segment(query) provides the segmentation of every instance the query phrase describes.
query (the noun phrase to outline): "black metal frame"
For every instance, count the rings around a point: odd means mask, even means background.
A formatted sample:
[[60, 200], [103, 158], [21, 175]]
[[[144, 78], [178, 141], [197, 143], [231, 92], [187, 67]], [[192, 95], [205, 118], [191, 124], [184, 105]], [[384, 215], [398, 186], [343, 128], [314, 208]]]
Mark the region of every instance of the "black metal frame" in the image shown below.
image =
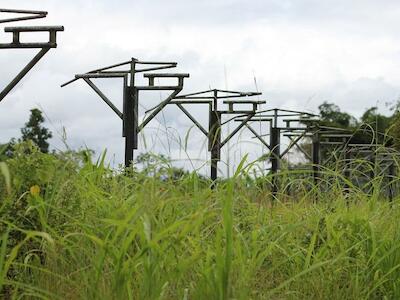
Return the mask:
[[[390, 181], [388, 187], [388, 197], [391, 202], [395, 195], [395, 185], [393, 180], [395, 173], [395, 157], [400, 155], [397, 151], [390, 152], [386, 146], [382, 144], [373, 143], [367, 144], [366, 143], [360, 144], [351, 143], [351, 135], [344, 134], [344, 138], [342, 142], [323, 142], [323, 144], [328, 145], [341, 145], [343, 149], [345, 157], [344, 158], [345, 163], [344, 174], [345, 178], [351, 179], [352, 175], [351, 173], [352, 169], [350, 165], [353, 159], [354, 154], [360, 154], [365, 155], [365, 159], [369, 160], [371, 164], [371, 172], [369, 176], [372, 180], [375, 176], [379, 176], [387, 171], [388, 173], [386, 177], [388, 177]], [[378, 160], [380, 162], [377, 163], [388, 162], [388, 163], [378, 174], [375, 166]], [[384, 158], [377, 160], [380, 155], [383, 155]], [[378, 151], [380, 148], [384, 148], [384, 152]], [[335, 137], [341, 137], [339, 135]]]
[[[312, 125], [318, 120], [313, 119], [316, 115], [306, 112], [305, 112], [275, 108], [257, 112], [249, 121], [246, 125], [247, 129], [254, 134], [254, 138], [258, 139], [269, 151], [269, 161], [271, 165], [270, 171], [272, 175], [272, 195], [276, 197], [278, 190], [278, 183], [277, 174], [280, 168], [280, 161], [294, 146], [298, 149], [309, 159], [313, 160], [301, 146], [299, 143], [311, 130]], [[263, 135], [260, 134], [250, 125], [255, 122], [269, 124], [269, 134]], [[285, 135], [290, 139], [291, 143], [281, 152], [281, 139], [282, 133], [289, 133]], [[290, 124], [296, 123], [305, 124], [302, 126], [297, 125], [296, 128]], [[238, 117], [235, 121], [240, 122], [244, 119]], [[282, 122], [286, 125], [283, 127], [279, 125]], [[264, 138], [269, 135], [269, 142]], [[315, 155], [314, 159], [318, 159], [318, 155]], [[288, 119], [283, 118], [292, 117]]]
[[[64, 31], [64, 26], [15, 26], [13, 27], [5, 27], [5, 32], [12, 33], [13, 39], [11, 43], [0, 43], [0, 49], [40, 49], [36, 55], [0, 93], [0, 103], [7, 95], [26, 75], [40, 60], [51, 48], [57, 48], [57, 32]], [[17, 10], [11, 9], [0, 9], [0, 12], [5, 13], [27, 14], [29, 16], [24, 16], [13, 18], [4, 19], [0, 20], [1, 23], [20, 21], [42, 18], [46, 17], [47, 12], [39, 11]], [[20, 37], [21, 33], [25, 33], [28, 32], [49, 32], [49, 41], [44, 43], [24, 43], [20, 41]]]
[[[125, 167], [129, 167], [133, 160], [134, 156], [134, 149], [138, 149], [138, 133], [173, 99], [183, 90], [184, 79], [189, 77], [189, 73], [145, 73], [144, 77], [148, 79], [148, 86], [136, 86], [136, 74], [139, 73], [155, 71], [177, 67], [177, 62], [167, 62], [141, 61], [133, 57], [131, 60], [105, 67], [90, 71], [86, 73], [75, 75], [75, 78], [61, 85], [63, 87], [68, 85], [79, 79], [83, 79], [96, 93], [123, 121], [123, 137], [125, 137]], [[102, 78], [106, 79], [115, 78], [119, 78], [123, 79], [123, 112], [120, 111], [94, 83], [91, 79]], [[163, 91], [172, 91], [170, 95], [155, 107], [145, 113], [150, 113], [140, 124], [138, 119], [139, 109], [139, 91]], [[168, 86], [155, 86], [155, 78], [176, 78], [178, 81], [176, 85]], [[128, 70], [112, 70], [119, 67], [128, 67]], [[145, 66], [140, 68], [137, 66]]]
[[[168, 104], [175, 104], [197, 127], [208, 139], [208, 150], [211, 154], [210, 171], [210, 176], [212, 181], [215, 182], [218, 177], [218, 163], [221, 158], [221, 149], [235, 134], [239, 132], [256, 113], [258, 106], [265, 103], [267, 101], [253, 100], [237, 100], [246, 97], [261, 95], [259, 92], [244, 92], [216, 89], [210, 89], [212, 90], [207, 90], [178, 96]], [[184, 106], [186, 104], [207, 104], [209, 108], [208, 130], [204, 128]], [[229, 119], [227, 122], [222, 122], [222, 115], [239, 115], [244, 118], [240, 124], [226, 137], [222, 140], [221, 134], [222, 126], [236, 118]], [[234, 105], [238, 104], [252, 105], [252, 109], [242, 110], [235, 109]], [[228, 109], [223, 110], [219, 110], [218, 105], [219, 100], [223, 100], [223, 104], [228, 105]]]

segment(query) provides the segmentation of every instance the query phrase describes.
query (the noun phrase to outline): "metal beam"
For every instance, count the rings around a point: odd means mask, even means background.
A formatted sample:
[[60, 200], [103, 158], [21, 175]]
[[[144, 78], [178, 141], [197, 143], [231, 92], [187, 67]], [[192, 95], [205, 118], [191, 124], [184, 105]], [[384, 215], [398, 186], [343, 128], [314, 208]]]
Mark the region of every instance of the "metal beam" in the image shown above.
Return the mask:
[[89, 78], [83, 78], [86, 83], [93, 89], [108, 106], [122, 119], [123, 119], [123, 113], [118, 110], [118, 109], [102, 92]]
[[50, 49], [51, 48], [45, 48], [40, 50], [38, 54], [36, 54], [34, 58], [27, 64], [11, 82], [1, 91], [0, 96], [0, 102], [4, 99], [9, 92], [23, 79], [26, 75], [40, 60]]
[[255, 139], [256, 138], [270, 150], [271, 150], [270, 145], [263, 139], [261, 135], [260, 135], [247, 123], [246, 122], [246, 127], [255, 135]]
[[192, 115], [181, 105], [183, 104], [177, 103], [177, 105], [180, 109], [198, 128], [204, 135], [208, 136], [208, 132]]
[[5, 19], [0, 19], [0, 23], [5, 23], [9, 22], [22, 21], [34, 19], [44, 18], [49, 14], [45, 11], [24, 10], [12, 9], [1, 9], [0, 7], [0, 13], [6, 13], [23, 14], [27, 14], [31, 16], [24, 16], [11, 18]]
[[221, 143], [221, 148], [238, 132], [239, 132], [246, 123], [251, 119], [252, 115], [249, 115], [246, 119], [230, 133]]

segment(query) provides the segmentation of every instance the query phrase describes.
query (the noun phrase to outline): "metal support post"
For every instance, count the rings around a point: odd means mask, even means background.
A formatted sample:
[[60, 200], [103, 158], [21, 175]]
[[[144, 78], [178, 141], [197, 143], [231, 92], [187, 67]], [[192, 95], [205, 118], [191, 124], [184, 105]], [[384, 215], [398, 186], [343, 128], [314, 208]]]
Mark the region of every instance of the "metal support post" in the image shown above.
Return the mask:
[[138, 132], [135, 132], [134, 119], [134, 114], [135, 100], [133, 88], [127, 85], [127, 77], [124, 77], [124, 110], [123, 114], [124, 118], [124, 123], [125, 149], [125, 167], [129, 167], [133, 160], [133, 153], [135, 144], [135, 136]]
[[211, 153], [211, 179], [214, 183], [218, 176], [218, 162], [220, 159], [220, 155], [221, 151], [220, 147], [221, 141], [221, 116], [219, 112], [212, 110], [211, 109], [209, 119], [209, 134], [208, 136], [209, 150]]
[[[345, 155], [344, 162], [345, 160], [344, 169], [344, 176], [347, 180], [351, 180], [351, 152], [348, 146], [348, 140], [347, 142], [346, 140], [344, 149]], [[347, 184], [345, 184], [344, 188], [346, 192], [349, 192], [349, 185]]]
[[314, 184], [317, 185], [319, 181], [320, 173], [320, 162], [321, 164], [320, 157], [320, 136], [318, 132], [317, 132], [313, 135], [312, 142], [312, 154], [313, 172]]
[[274, 198], [276, 198], [278, 191], [278, 183], [277, 174], [280, 167], [280, 128], [272, 127], [271, 126], [270, 145], [272, 152], [271, 150], [270, 160], [271, 164], [272, 184], [272, 194]]

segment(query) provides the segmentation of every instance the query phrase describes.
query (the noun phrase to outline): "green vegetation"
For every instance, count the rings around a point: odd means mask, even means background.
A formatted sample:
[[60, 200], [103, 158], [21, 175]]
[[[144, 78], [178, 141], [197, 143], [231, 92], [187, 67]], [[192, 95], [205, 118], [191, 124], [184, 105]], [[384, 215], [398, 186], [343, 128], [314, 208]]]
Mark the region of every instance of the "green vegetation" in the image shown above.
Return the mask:
[[39, 148], [42, 152], [47, 153], [49, 150], [49, 146], [48, 139], [52, 138], [52, 133], [46, 128], [41, 125], [45, 120], [42, 113], [39, 109], [35, 108], [36, 109], [31, 109], [31, 114], [29, 119], [24, 128], [21, 129], [22, 136], [22, 140], [25, 141], [29, 140], [34, 142]]
[[[299, 171], [283, 171], [279, 173], [280, 193], [274, 200], [270, 193], [271, 174], [255, 177], [252, 173], [258, 162], [247, 164], [245, 157], [232, 179], [219, 181], [215, 190], [210, 189], [211, 182], [200, 175], [173, 167], [167, 157], [148, 153], [139, 155], [136, 164], [140, 169], [114, 170], [105, 165], [105, 153], [94, 164], [91, 150], [48, 153], [48, 142], [52, 132], [42, 126], [43, 118], [40, 110], [33, 110], [30, 119], [22, 130], [22, 137], [0, 147], [0, 298], [9, 299], [400, 299], [400, 201], [400, 196], [388, 202], [387, 191], [391, 184], [397, 188], [400, 177], [385, 178], [376, 163], [357, 159], [351, 164], [353, 182], [343, 176], [345, 164], [340, 154], [328, 165], [321, 166], [322, 179], [317, 186], [310, 174]], [[395, 147], [400, 126], [398, 110], [390, 117], [380, 115], [375, 108], [368, 109], [359, 121], [332, 104], [324, 103], [320, 108], [322, 121], [327, 125], [360, 130], [361, 123], [367, 124], [373, 132], [378, 131], [392, 134], [381, 141], [392, 141]], [[353, 184], [356, 178], [362, 179]]]
[[52, 138], [52, 134], [50, 130], [43, 126], [45, 120], [42, 113], [39, 109], [35, 108], [30, 110], [31, 113], [28, 121], [22, 129], [21, 127], [21, 138], [17, 140], [16, 138], [12, 138], [8, 143], [4, 144], [0, 144], [0, 161], [1, 161], [13, 156], [14, 148], [17, 142], [28, 141], [32, 142], [44, 153], [49, 153], [49, 144], [48, 140]]
[[342, 112], [338, 106], [332, 103], [325, 102], [318, 107], [321, 123], [322, 125], [347, 129], [355, 133], [350, 142], [358, 144], [363, 143], [374, 143], [384, 144], [387, 146], [393, 146], [400, 150], [400, 123], [399, 114], [400, 105], [399, 101], [395, 106], [391, 107], [392, 115], [387, 116], [379, 113], [377, 107], [372, 107], [365, 110], [365, 111], [359, 120], [353, 116], [345, 112]]
[[[396, 199], [390, 203], [380, 192], [384, 183], [379, 177], [374, 178], [371, 189], [367, 193], [345, 181], [337, 171], [326, 170], [325, 183], [328, 192], [320, 193], [317, 188], [311, 188], [309, 177], [290, 181], [298, 187], [292, 196], [282, 195], [272, 203], [268, 189], [269, 176], [255, 182], [248, 175], [251, 166], [243, 162], [232, 179], [220, 182], [216, 190], [210, 190], [208, 181], [192, 173], [177, 174], [176, 170], [170, 168], [168, 160], [151, 158], [144, 171], [133, 170], [129, 172], [110, 170], [104, 163], [104, 155], [94, 164], [88, 151], [46, 154], [30, 142], [15, 145], [14, 157], [0, 163], [0, 295], [6, 299], [355, 299], [400, 299], [400, 202]], [[350, 184], [349, 192], [344, 192], [343, 184]]]

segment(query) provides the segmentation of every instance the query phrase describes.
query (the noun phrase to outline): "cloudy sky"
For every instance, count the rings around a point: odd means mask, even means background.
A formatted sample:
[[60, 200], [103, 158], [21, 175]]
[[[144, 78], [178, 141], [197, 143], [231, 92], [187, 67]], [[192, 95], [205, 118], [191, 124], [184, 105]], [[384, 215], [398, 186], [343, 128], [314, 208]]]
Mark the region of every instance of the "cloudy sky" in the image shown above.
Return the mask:
[[[52, 148], [63, 149], [62, 136], [65, 127], [68, 145], [73, 148], [86, 146], [100, 152], [107, 147], [109, 160], [115, 165], [123, 161], [123, 140], [121, 136], [121, 121], [82, 81], [61, 89], [60, 84], [72, 78], [74, 74], [126, 60], [134, 57], [144, 60], [165, 60], [179, 62], [178, 71], [191, 73], [191, 78], [186, 82], [185, 91], [189, 92], [211, 88], [227, 88], [235, 90], [258, 90], [263, 92], [263, 99], [268, 100], [263, 109], [276, 107], [317, 112], [318, 105], [325, 101], [333, 102], [355, 116], [360, 116], [366, 108], [378, 105], [383, 112], [388, 112], [385, 103], [397, 101], [400, 92], [400, 2], [389, 0], [378, 1], [310, 0], [155, 0], [151, 1], [125, 0], [72, 0], [68, 1], [50, 0], [1, 0], [1, 7], [10, 8], [45, 10], [49, 12], [48, 18], [19, 23], [18, 25], [65, 25], [65, 32], [59, 34], [59, 47], [52, 50], [0, 104], [0, 143], [19, 135], [19, 130], [27, 120], [31, 108], [38, 107], [44, 111], [47, 119], [46, 124], [54, 133]], [[151, 124], [140, 141], [140, 152], [151, 150], [166, 154], [191, 166], [198, 167], [207, 160], [204, 138], [194, 128], [190, 133], [187, 154], [179, 139], [183, 140], [191, 124], [175, 107], [170, 107]], [[35, 52], [31, 50], [1, 50], [0, 55], [0, 86], [4, 87]], [[254, 142], [240, 142], [237, 137], [231, 144], [230, 159], [236, 162], [243, 153], [250, 152], [256, 158], [264, 149]], [[98, 82], [99, 86], [120, 106], [121, 102], [120, 84], [116, 82]], [[146, 109], [166, 95], [156, 93], [143, 98], [142, 107]], [[194, 112], [202, 121], [206, 121], [205, 110], [199, 109]], [[11, 37], [1, 31], [0, 38], [1, 42], [9, 42]], [[28, 35], [27, 40], [35, 40], [34, 36]], [[247, 132], [241, 134], [245, 141]]]

